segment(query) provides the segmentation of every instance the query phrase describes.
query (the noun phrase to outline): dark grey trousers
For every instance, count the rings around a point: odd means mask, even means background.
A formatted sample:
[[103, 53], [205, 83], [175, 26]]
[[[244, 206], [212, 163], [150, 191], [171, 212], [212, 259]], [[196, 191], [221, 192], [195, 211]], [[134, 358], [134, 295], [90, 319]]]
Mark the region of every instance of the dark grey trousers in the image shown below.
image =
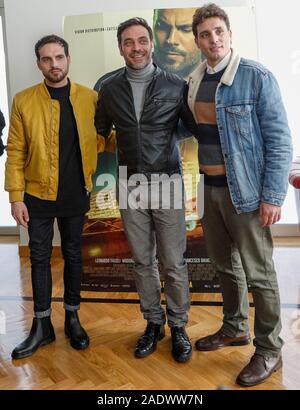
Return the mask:
[[[181, 209], [121, 209], [121, 215], [126, 235], [132, 252], [135, 265], [135, 280], [140, 299], [140, 307], [145, 319], [157, 324], [164, 324], [167, 318], [169, 327], [184, 326], [187, 322], [190, 303], [187, 265], [183, 257], [186, 247], [185, 212], [184, 207]], [[161, 304], [161, 287], [156, 255], [161, 263], [164, 275], [164, 291], [167, 305], [166, 314]]]

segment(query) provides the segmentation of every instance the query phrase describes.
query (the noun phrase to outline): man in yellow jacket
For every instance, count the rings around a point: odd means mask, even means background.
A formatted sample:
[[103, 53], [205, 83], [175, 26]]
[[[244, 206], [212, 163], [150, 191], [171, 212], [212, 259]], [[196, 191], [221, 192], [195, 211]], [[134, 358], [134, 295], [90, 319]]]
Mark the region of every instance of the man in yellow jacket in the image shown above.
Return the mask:
[[80, 287], [82, 270], [81, 237], [85, 214], [89, 208], [89, 193], [92, 188], [92, 176], [96, 169], [97, 161], [97, 135], [94, 125], [94, 119], [97, 97], [96, 92], [70, 81], [67, 76], [70, 62], [67, 41], [55, 35], [49, 35], [39, 40], [35, 46], [38, 67], [44, 76], [44, 82], [27, 89], [17, 94], [13, 102], [7, 148], [7, 157], [5, 181], [5, 189], [9, 192], [12, 214], [18, 224], [28, 228], [34, 305], [34, 317], [32, 327], [28, 338], [13, 350], [12, 357], [16, 359], [27, 357], [34, 353], [38, 348], [55, 340], [55, 335], [51, 321], [51, 300], [52, 286], [50, 261], [51, 257], [54, 219], [57, 218], [61, 239], [61, 246], [64, 259], [64, 283], [65, 333], [70, 339], [71, 346], [76, 349], [86, 349], [89, 344], [89, 337], [81, 325], [78, 316], [78, 311], [80, 304]]

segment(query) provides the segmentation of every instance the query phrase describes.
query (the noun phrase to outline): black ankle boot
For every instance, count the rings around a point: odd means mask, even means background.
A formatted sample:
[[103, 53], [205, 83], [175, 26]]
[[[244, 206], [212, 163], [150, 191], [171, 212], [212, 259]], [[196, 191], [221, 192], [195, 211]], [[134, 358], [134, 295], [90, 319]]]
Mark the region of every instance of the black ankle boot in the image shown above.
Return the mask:
[[20, 344], [13, 350], [12, 355], [12, 359], [19, 359], [24, 358], [30, 356], [41, 346], [47, 345], [55, 340], [55, 335], [53, 327], [51, 321], [50, 317], [38, 318], [34, 317], [32, 325], [28, 338]]
[[185, 362], [189, 360], [192, 354], [192, 346], [190, 341], [185, 331], [185, 327], [171, 327], [172, 347], [172, 354], [174, 359], [178, 362]]
[[65, 310], [65, 332], [66, 336], [70, 338], [70, 342], [71, 346], [75, 349], [80, 350], [86, 349], [89, 345], [89, 337], [86, 332], [81, 325], [79, 319], [77, 310], [75, 311], [71, 311]]
[[143, 335], [139, 338], [135, 348], [135, 352], [134, 353], [136, 358], [142, 358], [147, 356], [154, 352], [156, 349], [157, 342], [165, 337], [164, 325], [155, 324], [149, 321]]

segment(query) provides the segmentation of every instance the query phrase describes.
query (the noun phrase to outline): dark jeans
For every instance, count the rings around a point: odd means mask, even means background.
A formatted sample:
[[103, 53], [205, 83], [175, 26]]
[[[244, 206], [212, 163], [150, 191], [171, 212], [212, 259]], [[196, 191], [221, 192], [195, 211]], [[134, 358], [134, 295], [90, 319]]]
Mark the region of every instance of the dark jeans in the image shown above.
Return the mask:
[[[30, 255], [32, 270], [32, 282], [34, 306], [35, 313], [41, 313], [49, 317], [50, 312], [52, 289], [51, 261], [54, 217], [44, 218], [30, 218], [28, 230], [29, 236], [29, 241]], [[82, 271], [81, 238], [84, 219], [84, 215], [78, 216], [57, 218], [61, 239], [61, 245], [64, 261], [64, 301], [66, 309], [71, 310], [75, 310], [79, 308], [80, 300], [80, 290]]]

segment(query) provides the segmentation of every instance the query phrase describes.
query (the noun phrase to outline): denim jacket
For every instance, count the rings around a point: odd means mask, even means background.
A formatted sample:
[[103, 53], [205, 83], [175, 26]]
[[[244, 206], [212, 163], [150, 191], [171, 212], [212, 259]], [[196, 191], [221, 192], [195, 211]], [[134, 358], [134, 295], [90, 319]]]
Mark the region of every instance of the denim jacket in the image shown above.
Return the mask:
[[[277, 82], [273, 74], [259, 63], [239, 57], [233, 50], [231, 58], [218, 86], [215, 98], [217, 123], [225, 165], [229, 189], [232, 201], [237, 213], [250, 212], [260, 207], [260, 201], [281, 206], [286, 195], [288, 184], [288, 176], [292, 158], [292, 152], [291, 137], [286, 114]], [[197, 92], [206, 69], [206, 62], [204, 62], [190, 75], [188, 101], [191, 110], [196, 118], [194, 107]], [[202, 135], [198, 135], [199, 140]]]

